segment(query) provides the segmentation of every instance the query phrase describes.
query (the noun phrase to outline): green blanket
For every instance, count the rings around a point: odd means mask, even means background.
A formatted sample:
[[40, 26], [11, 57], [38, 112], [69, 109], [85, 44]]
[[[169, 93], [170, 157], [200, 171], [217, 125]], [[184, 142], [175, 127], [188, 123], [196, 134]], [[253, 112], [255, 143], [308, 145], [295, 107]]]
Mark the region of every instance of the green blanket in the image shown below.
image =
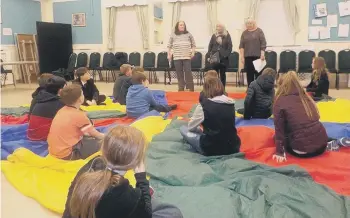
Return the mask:
[[25, 114], [28, 114], [29, 112], [29, 107], [16, 107], [18, 108], [12, 107], [14, 108], [1, 108], [1, 114], [4, 115], [21, 116]]
[[104, 110], [100, 111], [93, 111], [87, 112], [87, 116], [91, 119], [100, 119], [115, 118], [122, 117], [126, 116], [126, 113], [118, 111], [112, 110], [107, 110], [103, 111]]
[[185, 218], [259, 218], [343, 218], [350, 217], [350, 201], [349, 197], [340, 196], [331, 190], [314, 182], [307, 172], [295, 166], [278, 168], [273, 168], [246, 160], [243, 154], [239, 154], [227, 156], [205, 157], [192, 152], [188, 145], [184, 143], [178, 129], [185, 122], [181, 121], [173, 121], [164, 132], [154, 137], [147, 154], [147, 171], [151, 178], [151, 184], [155, 191], [154, 195], [155, 199], [178, 206], [182, 212]]

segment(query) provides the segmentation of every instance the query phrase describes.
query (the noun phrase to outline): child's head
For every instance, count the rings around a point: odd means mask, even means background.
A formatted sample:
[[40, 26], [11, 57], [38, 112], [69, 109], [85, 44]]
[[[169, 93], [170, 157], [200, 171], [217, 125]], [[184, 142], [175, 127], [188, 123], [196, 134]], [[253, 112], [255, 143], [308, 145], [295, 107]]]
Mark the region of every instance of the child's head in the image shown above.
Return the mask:
[[277, 73], [274, 69], [270, 68], [267, 68], [263, 70], [262, 75], [270, 75], [274, 77], [278, 74]]
[[84, 101], [84, 96], [80, 85], [76, 84], [72, 84], [65, 86], [62, 90], [60, 94], [61, 99], [64, 104], [68, 106], [80, 106]]
[[52, 78], [54, 75], [49, 73], [44, 73], [40, 75], [38, 83], [39, 83], [39, 87], [45, 87], [45, 86], [47, 83], [48, 79]]
[[144, 159], [144, 154], [147, 143], [144, 134], [139, 130], [133, 127], [120, 125], [113, 128], [107, 133], [102, 141], [102, 145], [101, 149], [102, 153], [102, 160], [106, 165], [106, 169], [95, 171], [91, 170], [81, 175], [78, 179], [74, 188], [70, 204], [71, 213], [73, 217], [80, 217], [91, 218], [95, 217], [95, 209], [99, 201], [106, 190], [112, 186], [118, 186], [124, 181], [122, 172], [136, 168]]
[[133, 71], [132, 76], [132, 84], [136, 85], [141, 84], [145, 84], [147, 80], [147, 78], [144, 72], [140, 71], [135, 71], [137, 70]]
[[127, 76], [131, 76], [132, 74], [132, 66], [129, 64], [123, 64], [122, 66], [121, 64], [120, 71], [121, 73]]
[[219, 96], [224, 95], [225, 91], [224, 92], [224, 87], [220, 79], [216, 77], [217, 78], [208, 78], [204, 81], [203, 92], [204, 96], [207, 98], [213, 98]]
[[312, 66], [313, 68], [313, 79], [315, 82], [319, 80], [322, 74], [323, 75], [327, 75], [328, 72], [326, 68], [326, 63], [323, 57], [315, 57], [313, 60]]
[[217, 71], [213, 70], [210, 70], [206, 72], [204, 78], [204, 79], [213, 78], [218, 78], [218, 74]]
[[305, 91], [299, 81], [299, 79], [296, 72], [294, 71], [290, 71], [284, 75], [283, 76], [278, 82], [278, 87], [277, 89], [275, 102], [277, 101], [279, 97], [289, 95], [295, 90], [298, 92], [307, 115], [311, 120], [315, 114], [313, 114], [312, 109], [314, 109], [318, 112], [315, 104], [311, 98]]
[[47, 80], [46, 85], [44, 87], [46, 91], [52, 94], [56, 95], [60, 95], [61, 90], [66, 86], [66, 82], [64, 78], [57, 76], [53, 76]]
[[75, 73], [76, 73], [76, 75], [80, 80], [85, 82], [89, 80], [91, 78], [90, 74], [88, 70], [89, 69], [85, 67], [81, 67], [77, 69]]

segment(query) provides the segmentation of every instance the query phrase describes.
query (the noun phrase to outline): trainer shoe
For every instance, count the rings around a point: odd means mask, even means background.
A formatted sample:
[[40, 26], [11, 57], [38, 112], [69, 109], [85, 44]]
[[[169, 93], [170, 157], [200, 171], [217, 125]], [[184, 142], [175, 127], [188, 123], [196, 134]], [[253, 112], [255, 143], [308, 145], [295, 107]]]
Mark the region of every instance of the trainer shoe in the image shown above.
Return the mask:
[[337, 140], [333, 140], [327, 143], [327, 150], [330, 151], [338, 151], [340, 147], [338, 144], [338, 141]]
[[342, 137], [344, 138], [339, 139], [339, 145], [346, 147], [350, 147], [350, 138]]

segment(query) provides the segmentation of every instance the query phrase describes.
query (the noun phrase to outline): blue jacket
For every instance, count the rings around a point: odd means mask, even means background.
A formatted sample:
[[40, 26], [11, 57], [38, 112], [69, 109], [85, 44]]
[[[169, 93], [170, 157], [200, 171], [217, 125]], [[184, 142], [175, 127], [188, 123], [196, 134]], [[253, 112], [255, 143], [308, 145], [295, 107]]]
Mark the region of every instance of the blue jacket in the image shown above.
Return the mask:
[[126, 98], [126, 107], [127, 115], [130, 117], [137, 118], [146, 113], [150, 111], [150, 107], [155, 107], [157, 104], [150, 90], [146, 87], [140, 84], [136, 85], [132, 85], [128, 90]]

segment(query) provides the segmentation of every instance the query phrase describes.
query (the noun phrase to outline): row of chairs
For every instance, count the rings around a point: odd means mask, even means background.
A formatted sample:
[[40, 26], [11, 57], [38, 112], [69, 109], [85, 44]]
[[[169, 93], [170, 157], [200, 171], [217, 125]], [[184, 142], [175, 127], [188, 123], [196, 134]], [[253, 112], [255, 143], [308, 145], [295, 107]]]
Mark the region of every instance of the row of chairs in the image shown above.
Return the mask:
[[[118, 71], [122, 64], [128, 63], [134, 66], [142, 66], [145, 70], [149, 72], [149, 77], [150, 83], [159, 81], [155, 72], [160, 71], [164, 71], [164, 84], [168, 84], [166, 80], [168, 78], [170, 83], [172, 78], [176, 78], [174, 63], [173, 59], [169, 64], [166, 51], [156, 54], [150, 51], [143, 54], [143, 61], [141, 65], [141, 54], [138, 52], [133, 52], [128, 55], [126, 52], [118, 52], [114, 54], [110, 52], [104, 53], [102, 61], [102, 66], [100, 65], [101, 59], [101, 54], [97, 52], [91, 53], [88, 62], [88, 55], [84, 52], [77, 54], [73, 53], [70, 57], [68, 67], [72, 68], [87, 67], [91, 70], [94, 80], [97, 73], [100, 80], [103, 80], [101, 71], [106, 71], [106, 82], [109, 82], [109, 74], [114, 81], [116, 78], [115, 72]], [[308, 50], [301, 51], [297, 56], [296, 52], [291, 50], [285, 50], [280, 53], [279, 60], [279, 66], [278, 73], [285, 73], [291, 70], [297, 71], [299, 74], [312, 72], [312, 60], [316, 55], [314, 51]], [[329, 72], [336, 73], [336, 87], [339, 88], [339, 73], [350, 73], [350, 50], [343, 50], [338, 53], [338, 55], [332, 50], [322, 50], [317, 55], [324, 58]], [[197, 51], [191, 61], [193, 75], [199, 85], [203, 84], [203, 73], [211, 68], [209, 61], [208, 63], [209, 54], [205, 54], [204, 67], [203, 64], [203, 54]], [[239, 52], [232, 52], [229, 57], [229, 64], [227, 72], [236, 72], [236, 86], [244, 85], [244, 76], [245, 70], [243, 69], [239, 72]], [[265, 52], [267, 67], [277, 70], [277, 52], [269, 50]], [[338, 66], [336, 66], [337, 60], [336, 62], [338, 56]]]

